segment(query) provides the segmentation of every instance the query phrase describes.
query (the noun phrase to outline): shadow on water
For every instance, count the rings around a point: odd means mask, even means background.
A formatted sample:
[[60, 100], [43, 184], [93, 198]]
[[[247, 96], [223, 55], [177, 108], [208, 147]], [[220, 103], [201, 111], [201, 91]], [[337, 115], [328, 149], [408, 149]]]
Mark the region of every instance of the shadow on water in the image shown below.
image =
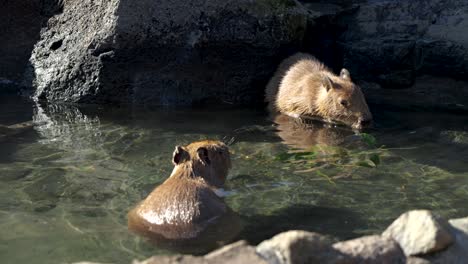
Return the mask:
[[13, 156], [17, 150], [18, 146], [21, 144], [25, 144], [33, 142], [37, 139], [37, 134], [33, 128], [33, 123], [31, 122], [32, 110], [32, 102], [18, 96], [12, 95], [4, 95], [0, 97], [0, 111], [3, 115], [0, 115], [0, 163], [7, 163], [14, 160]]
[[353, 230], [365, 228], [365, 221], [356, 214], [349, 210], [341, 208], [334, 208], [322, 207], [305, 204], [296, 204], [289, 207], [272, 212], [270, 215], [258, 215], [242, 216], [246, 223], [240, 236], [244, 239], [248, 240], [251, 244], [257, 244], [264, 240], [269, 238], [281, 232], [291, 230], [303, 230], [330, 235], [334, 238], [347, 239], [358, 236], [360, 234], [350, 234], [349, 230]]
[[437, 167], [455, 173], [462, 173], [467, 172], [466, 161], [459, 157], [468, 157], [468, 115], [452, 114], [441, 112], [405, 112], [389, 109], [383, 109], [374, 114], [377, 123], [376, 127], [372, 133], [377, 139], [379, 144], [383, 145], [389, 148], [396, 148], [392, 151], [401, 156], [415, 161], [419, 163]]

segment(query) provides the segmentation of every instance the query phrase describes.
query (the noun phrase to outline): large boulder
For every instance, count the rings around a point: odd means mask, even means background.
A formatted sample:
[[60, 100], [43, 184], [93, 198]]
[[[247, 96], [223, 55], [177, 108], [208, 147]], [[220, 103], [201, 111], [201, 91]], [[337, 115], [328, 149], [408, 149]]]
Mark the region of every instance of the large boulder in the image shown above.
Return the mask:
[[382, 236], [396, 240], [404, 252], [406, 256], [412, 256], [437, 252], [446, 248], [453, 243], [454, 239], [451, 233], [447, 222], [431, 212], [427, 210], [413, 210], [403, 214], [398, 218], [383, 232]]
[[208, 0], [182, 1], [178, 0], [150, 1], [115, 0], [75, 1], [63, 0], [63, 12], [50, 18], [32, 54], [27, 77], [36, 90], [34, 97], [39, 100], [76, 102], [172, 104], [191, 104], [214, 99], [218, 102], [239, 103], [251, 103], [262, 98], [263, 86], [283, 55], [299, 47], [305, 31], [308, 16], [302, 6], [294, 0], [266, 0], [258, 1], [242, 0], [236, 1]]

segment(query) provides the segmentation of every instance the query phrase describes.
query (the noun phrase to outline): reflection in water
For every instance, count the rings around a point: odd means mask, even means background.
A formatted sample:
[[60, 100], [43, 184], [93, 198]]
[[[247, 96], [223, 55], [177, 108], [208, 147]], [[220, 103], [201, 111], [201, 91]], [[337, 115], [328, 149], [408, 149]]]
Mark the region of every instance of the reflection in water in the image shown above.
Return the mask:
[[[432, 209], [445, 217], [462, 217], [468, 215], [468, 169], [465, 158], [468, 154], [466, 117], [454, 115], [395, 113], [388, 111], [375, 114], [376, 128], [369, 133], [377, 140], [373, 147], [363, 147], [353, 140], [363, 135], [353, 135], [351, 131], [325, 127], [313, 124], [305, 127], [287, 120], [276, 119], [277, 126], [266, 120], [265, 113], [242, 109], [213, 110], [199, 109], [171, 109], [77, 108], [73, 106], [38, 106], [31, 117], [33, 107], [16, 109], [12, 104], [0, 104], [0, 119], [3, 125], [9, 126], [33, 119], [33, 127], [0, 142], [0, 246], [0, 255], [4, 263], [69, 263], [83, 260], [107, 263], [128, 263], [135, 258], [142, 259], [155, 254], [169, 253], [159, 246], [154, 246], [128, 231], [126, 213], [138, 202], [148, 195], [155, 186], [163, 182], [173, 169], [170, 158], [174, 145], [182, 145], [201, 139], [235, 138], [232, 146], [232, 168], [225, 187], [229, 194], [224, 201], [242, 220], [243, 228], [238, 238], [257, 242], [285, 229], [303, 229], [333, 235], [343, 239], [381, 231], [396, 217], [406, 210], [418, 208]], [[314, 145], [320, 146], [320, 150], [308, 148]], [[228, 221], [224, 226], [232, 227], [234, 223]]]
[[78, 108], [70, 105], [54, 105], [40, 106], [38, 103], [34, 109], [33, 120], [36, 125], [35, 128], [42, 137], [40, 142], [44, 144], [52, 144], [59, 148], [67, 150], [76, 150], [76, 153], [80, 153], [84, 150], [91, 149], [96, 150], [102, 147], [103, 141], [101, 127], [98, 116], [92, 117], [82, 114]]
[[277, 115], [272, 119], [277, 125], [277, 135], [282, 139], [284, 143], [293, 148], [301, 150], [307, 150], [316, 145], [338, 146], [344, 143], [348, 137], [354, 134], [351, 130], [345, 128], [333, 126], [317, 121], [308, 121], [296, 118], [293, 118], [286, 115]]

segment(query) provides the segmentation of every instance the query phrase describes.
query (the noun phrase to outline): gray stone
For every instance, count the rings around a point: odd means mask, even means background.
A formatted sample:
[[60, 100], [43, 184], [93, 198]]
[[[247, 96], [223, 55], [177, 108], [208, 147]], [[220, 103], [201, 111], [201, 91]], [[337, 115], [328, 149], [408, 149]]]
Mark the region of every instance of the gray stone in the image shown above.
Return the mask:
[[268, 240], [264, 241], [257, 246], [257, 253], [267, 260], [271, 264], [283, 264], [306, 263], [344, 263], [344, 256], [339, 252], [331, 247], [331, 243], [323, 236], [319, 234], [310, 232], [293, 230], [294, 231], [283, 232]]
[[450, 224], [457, 229], [467, 235], [468, 235], [468, 217], [464, 217], [466, 218], [450, 219], [449, 222]]
[[210, 263], [243, 264], [241, 263], [263, 264], [268, 263], [256, 253], [255, 247], [248, 245], [246, 241], [239, 241], [237, 242], [223, 247], [204, 256], [205, 259]]
[[406, 256], [410, 256], [435, 252], [442, 250], [449, 246], [454, 240], [452, 235], [448, 229], [448, 224], [442, 219], [427, 210], [414, 210], [403, 214], [397, 219], [386, 229], [382, 235], [385, 237], [392, 238], [397, 242], [403, 250]]
[[182, 264], [214, 264], [218, 263], [235, 264], [241, 264], [245, 263], [254, 264], [267, 264], [267, 262], [260, 257], [255, 251], [255, 247], [248, 245], [246, 241], [239, 241], [228, 245], [227, 245], [202, 257], [197, 257], [186, 255], [164, 256], [154, 256], [146, 260], [140, 262], [135, 260], [132, 264], [173, 264], [177, 263]]
[[447, 263], [452, 264], [462, 264], [467, 263], [468, 257], [468, 218], [462, 218], [458, 219], [448, 220], [452, 227], [450, 229], [455, 239], [454, 243], [450, 247], [445, 250], [438, 252], [434, 254], [426, 255], [421, 255], [416, 258], [409, 258], [408, 263], [417, 264], [424, 264], [428, 263], [445, 264]]
[[36, 87], [35, 98], [39, 100], [55, 101], [113, 103], [139, 103], [163, 105], [208, 102], [213, 99], [218, 102], [247, 103], [260, 99], [263, 94], [263, 87], [257, 85], [267, 80], [285, 51], [299, 47], [305, 31], [307, 17], [305, 9], [295, 0], [266, 0], [258, 1], [242, 0], [238, 1], [210, 0], [183, 1], [179, 0], [150, 1], [114, 0], [63, 1], [63, 11], [49, 19], [47, 25], [33, 51], [27, 76], [31, 84]]
[[405, 263], [405, 255], [397, 243], [393, 239], [381, 237], [381, 236], [374, 235], [372, 236], [366, 236], [351, 240], [335, 243], [332, 247], [345, 255], [349, 259], [347, 263], [380, 263], [384, 264]]

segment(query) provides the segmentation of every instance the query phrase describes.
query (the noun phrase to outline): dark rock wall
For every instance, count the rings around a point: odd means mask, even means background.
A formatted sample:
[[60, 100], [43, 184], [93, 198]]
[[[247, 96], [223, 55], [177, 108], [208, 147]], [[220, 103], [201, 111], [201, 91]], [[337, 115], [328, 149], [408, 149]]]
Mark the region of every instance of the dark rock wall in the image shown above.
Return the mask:
[[[211, 103], [253, 104], [263, 101], [264, 86], [280, 61], [297, 50], [310, 52], [338, 72], [342, 66], [348, 68], [354, 80], [370, 82], [375, 89], [372, 98], [379, 98], [379, 89], [397, 90], [405, 88], [407, 94], [421, 95], [420, 89], [411, 89], [420, 76], [429, 75], [468, 81], [468, 2], [460, 0], [439, 1], [435, 0], [393, 1], [376, 0], [330, 1], [305, 0], [299, 3], [294, 0], [185, 1], [175, 0], [154, 1], [108, 0], [42, 0], [20, 1], [2, 0], [0, 14], [4, 18], [0, 24], [0, 82], [19, 82], [24, 78], [23, 85], [34, 87], [34, 97], [39, 100], [48, 101], [155, 104], [161, 105]], [[450, 105], [468, 105], [468, 92], [468, 88], [457, 88], [456, 93], [444, 88], [439, 92], [450, 94]], [[431, 95], [440, 89], [433, 87]]]
[[0, 91], [7, 89], [11, 89], [22, 80], [24, 71], [27, 64], [35, 43], [39, 40], [42, 22], [51, 14], [45, 10], [53, 11], [50, 1], [38, 0], [1, 0], [0, 5]]
[[412, 85], [416, 76], [426, 74], [452, 77], [466, 80], [468, 67], [468, 13], [468, 2], [453, 0], [445, 1], [429, 0], [407, 1], [378, 1], [374, 0], [360, 6], [354, 11], [339, 17], [336, 22], [347, 28], [338, 39], [343, 51], [344, 66], [349, 68], [359, 78], [377, 82], [385, 88], [403, 88]]
[[[301, 44], [306, 25], [306, 13], [297, 2], [290, 0], [236, 1], [227, 2], [222, 0], [200, 1], [184, 1], [168, 0], [159, 2], [122, 0], [106, 1], [65, 1], [63, 12], [49, 20], [47, 28], [33, 52], [31, 59], [31, 81], [37, 89], [35, 95], [38, 100], [57, 101], [111, 103], [129, 102], [164, 105], [190, 104], [211, 100], [232, 103], [251, 103], [262, 97], [263, 91], [254, 88], [266, 82], [277, 63], [273, 59], [288, 49], [295, 50]], [[88, 14], [81, 17], [75, 14]]]

